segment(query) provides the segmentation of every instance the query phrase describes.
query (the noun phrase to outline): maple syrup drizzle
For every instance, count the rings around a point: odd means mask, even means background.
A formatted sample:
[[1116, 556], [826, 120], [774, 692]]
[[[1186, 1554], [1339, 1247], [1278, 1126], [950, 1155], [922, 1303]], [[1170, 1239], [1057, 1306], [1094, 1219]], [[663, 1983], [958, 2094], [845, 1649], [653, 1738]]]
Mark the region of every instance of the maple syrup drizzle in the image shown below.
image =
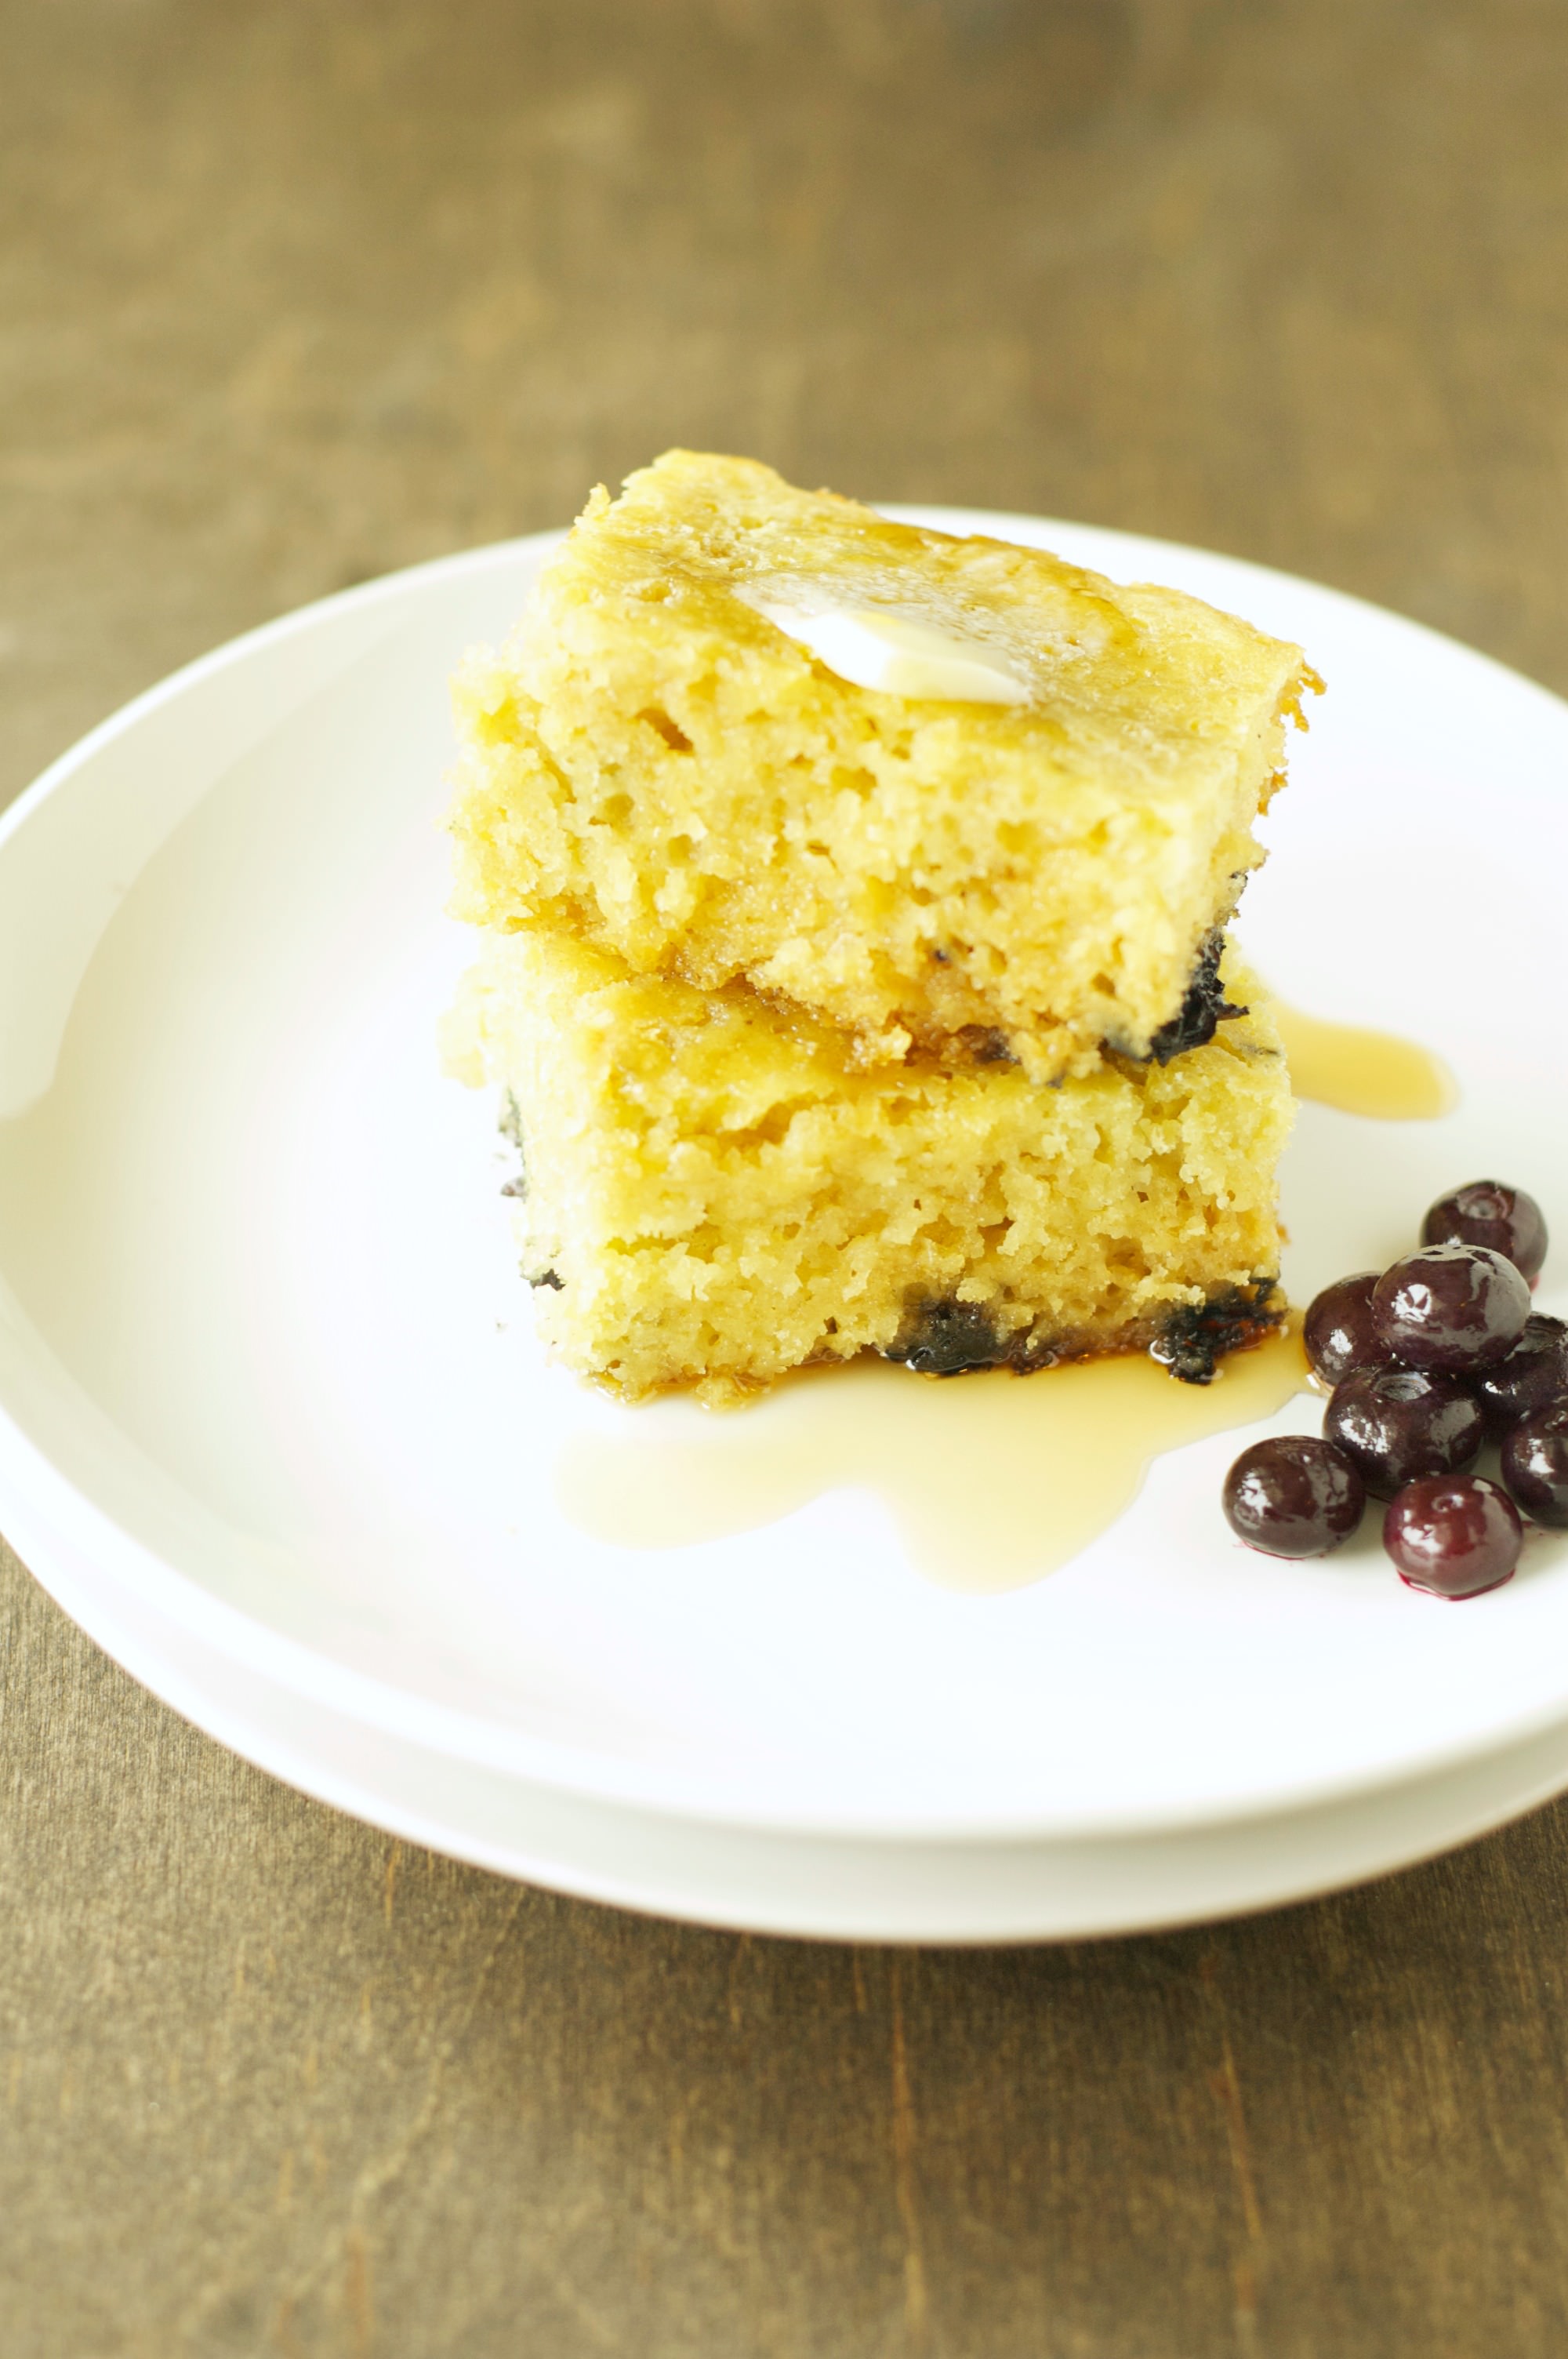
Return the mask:
[[890, 1506], [909, 1554], [920, 1570], [945, 1586], [989, 1593], [1025, 1586], [1078, 1552], [1132, 1502], [1151, 1461], [1170, 1448], [1271, 1415], [1306, 1386], [1306, 1363], [1294, 1327], [1230, 1358], [1210, 1386], [1181, 1384], [1144, 1353], [1095, 1359], [1022, 1376], [999, 1369], [937, 1380], [867, 1355], [840, 1368], [806, 1370], [784, 1379], [753, 1408], [718, 1417], [683, 1402], [627, 1413], [665, 1422], [663, 1434], [579, 1435], [567, 1443], [557, 1471], [557, 1498], [569, 1519], [596, 1538], [624, 1547], [653, 1550], [730, 1536], [779, 1520], [828, 1490], [870, 1486]]
[[[1278, 1335], [1227, 1359], [1210, 1386], [1183, 1385], [1143, 1353], [1081, 1362], [1021, 1377], [1001, 1369], [934, 1380], [869, 1356], [839, 1367], [796, 1372], [741, 1414], [716, 1417], [683, 1400], [630, 1411], [624, 1434], [579, 1434], [567, 1443], [557, 1469], [557, 1497], [569, 1520], [596, 1538], [629, 1549], [661, 1549], [728, 1537], [773, 1523], [835, 1488], [870, 1487], [890, 1506], [912, 1561], [943, 1586], [993, 1593], [1027, 1585], [1075, 1556], [1130, 1505], [1153, 1458], [1183, 1444], [1271, 1416], [1309, 1383], [1296, 1321]], [[1383, 1121], [1435, 1118], [1454, 1104], [1458, 1091], [1445, 1064], [1430, 1051], [1384, 1032], [1325, 1022], [1275, 1003], [1296, 1095]]]
[[1382, 1031], [1327, 1022], [1275, 1001], [1272, 1010], [1283, 1039], [1293, 1094], [1349, 1113], [1380, 1120], [1433, 1119], [1450, 1111], [1458, 1100], [1457, 1085], [1443, 1060], [1414, 1043]]

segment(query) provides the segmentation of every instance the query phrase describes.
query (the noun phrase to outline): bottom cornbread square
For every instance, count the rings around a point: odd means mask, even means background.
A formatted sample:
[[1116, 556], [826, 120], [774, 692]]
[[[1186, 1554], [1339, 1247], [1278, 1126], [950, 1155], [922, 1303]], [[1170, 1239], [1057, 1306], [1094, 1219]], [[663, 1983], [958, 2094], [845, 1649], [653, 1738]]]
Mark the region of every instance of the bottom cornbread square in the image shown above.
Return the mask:
[[849, 1037], [739, 987], [715, 995], [633, 973], [613, 956], [538, 929], [491, 937], [448, 1022], [447, 1060], [462, 1080], [500, 1086], [503, 1125], [524, 1165], [512, 1183], [524, 1276], [533, 1284], [538, 1331], [565, 1364], [631, 1397], [688, 1385], [718, 1402], [798, 1366], [876, 1351], [933, 1375], [1006, 1363], [1023, 1371], [1092, 1353], [1149, 1348], [1187, 1380], [1206, 1381], [1218, 1354], [1278, 1321], [1275, 1168], [1292, 1114], [1281, 1044], [1255, 982], [1228, 962], [1226, 987], [1251, 1009], [1222, 1023], [1213, 1041], [1159, 1067], [1108, 1057], [1091, 1075], [1041, 1086], [1011, 1063], [858, 1068]]

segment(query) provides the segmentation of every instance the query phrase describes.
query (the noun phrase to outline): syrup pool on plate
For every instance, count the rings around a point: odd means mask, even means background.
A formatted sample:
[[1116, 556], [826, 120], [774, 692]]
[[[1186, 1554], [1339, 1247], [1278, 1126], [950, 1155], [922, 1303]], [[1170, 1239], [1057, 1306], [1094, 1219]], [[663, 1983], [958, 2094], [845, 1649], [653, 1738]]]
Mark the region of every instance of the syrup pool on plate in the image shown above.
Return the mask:
[[[1020, 1376], [997, 1369], [939, 1381], [869, 1356], [839, 1367], [799, 1371], [746, 1410], [717, 1416], [680, 1400], [627, 1412], [624, 1431], [576, 1435], [557, 1464], [557, 1495], [568, 1518], [596, 1538], [622, 1547], [655, 1549], [706, 1541], [769, 1525], [836, 1487], [868, 1486], [887, 1500], [914, 1564], [944, 1586], [996, 1592], [1027, 1585], [1076, 1556], [1130, 1505], [1152, 1460], [1172, 1448], [1270, 1417], [1307, 1386], [1307, 1365], [1295, 1319], [1277, 1335], [1227, 1358], [1209, 1386], [1181, 1384], [1144, 1353], [1106, 1357]], [[1297, 1096], [1388, 1121], [1434, 1118], [1453, 1106], [1458, 1093], [1441, 1059], [1390, 1034], [1306, 1017], [1275, 1003]]]
[[[1151, 1459], [1176, 1446], [1271, 1415], [1305, 1386], [1305, 1363], [1294, 1324], [1258, 1346], [1233, 1355], [1211, 1386], [1183, 1385], [1143, 1353], [1099, 1358], [1022, 1376], [995, 1369], [948, 1379], [922, 1377], [870, 1355], [838, 1368], [810, 1369], [782, 1380], [758, 1406], [716, 1418], [699, 1438], [579, 1435], [567, 1446], [557, 1468], [557, 1495], [569, 1518], [597, 1538], [626, 1547], [656, 1549], [725, 1537], [778, 1520], [831, 1488], [864, 1484], [887, 1499], [914, 1564], [944, 1586], [1000, 1591], [1027, 1584], [1076, 1555], [1132, 1502]], [[709, 1412], [670, 1403], [690, 1429]]]
[[1272, 1011], [1283, 1041], [1294, 1095], [1349, 1113], [1381, 1120], [1436, 1119], [1457, 1103], [1457, 1088], [1444, 1060], [1416, 1044], [1382, 1031], [1327, 1022], [1275, 1001]]

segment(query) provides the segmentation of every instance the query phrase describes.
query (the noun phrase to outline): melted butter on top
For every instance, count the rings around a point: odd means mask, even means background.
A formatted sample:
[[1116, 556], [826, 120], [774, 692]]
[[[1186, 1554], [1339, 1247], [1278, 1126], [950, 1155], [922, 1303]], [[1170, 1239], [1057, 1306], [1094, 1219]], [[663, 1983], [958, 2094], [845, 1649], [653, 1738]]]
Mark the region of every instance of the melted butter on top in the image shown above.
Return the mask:
[[843, 604], [822, 598], [785, 600], [752, 592], [745, 602], [842, 679], [860, 687], [909, 698], [1019, 704], [1029, 702], [1031, 690], [1011, 668], [1000, 649], [984, 639], [952, 633], [893, 609], [870, 604]]

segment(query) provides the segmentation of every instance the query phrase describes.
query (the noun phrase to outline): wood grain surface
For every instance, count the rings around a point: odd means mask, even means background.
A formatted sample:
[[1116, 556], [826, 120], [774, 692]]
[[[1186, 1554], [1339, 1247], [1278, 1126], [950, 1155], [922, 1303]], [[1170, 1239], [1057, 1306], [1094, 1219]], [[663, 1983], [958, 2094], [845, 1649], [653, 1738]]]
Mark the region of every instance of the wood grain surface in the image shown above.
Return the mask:
[[[0, 0], [0, 799], [123, 697], [239, 628], [387, 567], [550, 522], [671, 440], [748, 451], [848, 492], [1045, 510], [1201, 542], [1315, 575], [1420, 615], [1568, 689], [1568, 7], [1549, 0]], [[607, 2352], [656, 2359], [1466, 2359], [1568, 2348], [1568, 1817], [1557, 1807], [1454, 1858], [1325, 1903], [1181, 1936], [994, 1953], [857, 1951], [680, 1930], [568, 1902], [407, 1850], [294, 1795], [197, 1735], [97, 1654], [1, 1550], [0, 2347], [7, 2359], [572, 2359]]]

